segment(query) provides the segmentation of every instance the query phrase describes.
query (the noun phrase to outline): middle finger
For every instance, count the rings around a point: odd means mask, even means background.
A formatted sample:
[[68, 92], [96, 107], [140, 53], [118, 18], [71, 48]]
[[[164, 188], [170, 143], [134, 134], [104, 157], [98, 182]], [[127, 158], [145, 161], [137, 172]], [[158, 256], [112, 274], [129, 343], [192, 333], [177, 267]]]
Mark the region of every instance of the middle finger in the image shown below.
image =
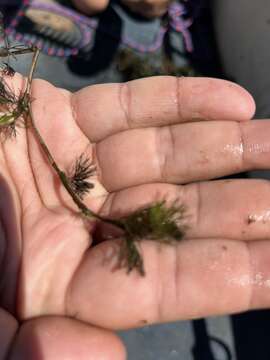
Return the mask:
[[241, 123], [231, 121], [208, 121], [174, 125], [158, 128], [136, 129], [130, 130], [113, 135], [97, 143], [96, 150], [97, 159], [100, 169], [100, 178], [104, 186], [110, 191], [115, 191], [120, 189], [147, 183], [159, 182], [183, 184], [190, 182], [216, 178], [253, 169], [264, 169], [269, 167], [270, 147], [270, 122], [264, 121]]

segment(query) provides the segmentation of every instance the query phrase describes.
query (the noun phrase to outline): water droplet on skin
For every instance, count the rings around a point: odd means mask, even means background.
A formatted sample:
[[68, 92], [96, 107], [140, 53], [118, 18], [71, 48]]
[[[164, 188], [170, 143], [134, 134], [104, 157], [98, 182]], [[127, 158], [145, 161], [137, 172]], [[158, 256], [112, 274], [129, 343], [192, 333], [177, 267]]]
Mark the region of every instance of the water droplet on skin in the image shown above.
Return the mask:
[[233, 154], [234, 155], [240, 155], [242, 154], [244, 150], [243, 148], [243, 144], [241, 143], [239, 144], [228, 144], [223, 148], [223, 152], [228, 152]]
[[266, 287], [269, 288], [270, 286], [270, 280], [269, 278], [265, 278], [261, 272], [260, 272], [256, 274], [255, 275], [253, 279], [251, 279], [249, 275], [243, 275], [239, 277], [233, 278], [232, 277], [229, 281], [230, 284], [237, 285], [243, 287], [254, 285], [262, 287]]
[[270, 152], [270, 144], [250, 144], [245, 150], [251, 153], [259, 154], [262, 153], [266, 153]]
[[265, 210], [260, 212], [259, 212], [255, 214], [250, 214], [248, 217], [247, 222], [248, 224], [257, 223], [257, 222], [265, 224], [269, 222], [270, 220], [270, 210]]

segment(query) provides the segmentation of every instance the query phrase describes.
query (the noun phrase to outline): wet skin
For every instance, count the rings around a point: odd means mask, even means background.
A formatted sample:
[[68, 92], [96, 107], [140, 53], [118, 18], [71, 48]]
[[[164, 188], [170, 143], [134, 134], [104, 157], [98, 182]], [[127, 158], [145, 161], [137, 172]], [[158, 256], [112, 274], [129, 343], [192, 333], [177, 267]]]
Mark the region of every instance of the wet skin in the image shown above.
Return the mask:
[[[118, 260], [119, 241], [106, 240], [93, 247], [94, 225], [83, 220], [46, 160], [31, 129], [20, 128], [16, 139], [1, 144], [0, 155], [1, 170], [0, 195], [1, 232], [0, 239], [0, 298], [1, 302], [0, 325], [7, 330], [0, 336], [0, 359], [22, 359], [53, 359], [66, 354], [75, 359], [125, 359], [125, 349], [113, 331], [149, 324], [268, 307], [270, 302], [269, 229], [269, 183], [262, 180], [209, 180], [233, 173], [253, 169], [269, 167], [270, 153], [270, 123], [266, 121], [249, 122], [254, 113], [254, 101], [245, 90], [230, 82], [204, 78], [190, 78], [158, 77], [126, 83], [91, 86], [73, 94], [40, 80], [33, 82], [32, 105], [35, 122], [60, 167], [67, 171], [82, 152], [87, 153], [97, 166], [97, 175], [93, 180], [96, 186], [85, 199], [88, 206], [107, 216], [132, 211], [141, 206], [165, 198], [169, 201], [177, 200], [187, 205], [186, 223], [188, 227], [186, 238], [177, 246], [161, 246], [148, 240], [141, 243], [147, 276], [143, 278], [133, 271], [128, 277], [124, 269], [112, 272]], [[17, 73], [10, 84], [18, 91], [23, 85], [23, 81]]]

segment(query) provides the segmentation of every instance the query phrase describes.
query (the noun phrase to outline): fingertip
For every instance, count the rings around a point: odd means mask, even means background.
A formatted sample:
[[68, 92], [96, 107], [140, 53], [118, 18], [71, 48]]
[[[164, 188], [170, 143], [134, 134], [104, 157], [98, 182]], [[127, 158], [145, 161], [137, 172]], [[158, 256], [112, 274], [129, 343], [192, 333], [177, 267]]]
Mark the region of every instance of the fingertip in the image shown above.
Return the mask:
[[119, 337], [110, 331], [90, 326], [86, 324], [70, 318], [56, 317], [45, 317], [29, 321], [22, 326], [18, 334], [10, 357], [12, 360], [21, 359], [37, 360], [38, 359], [62, 359], [99, 360], [103, 359], [114, 360], [126, 360], [126, 352], [124, 346]]
[[104, 11], [108, 5], [109, 4], [109, 0], [72, 0], [75, 6], [81, 11], [89, 15]]
[[255, 103], [249, 92], [239, 85], [230, 81], [214, 78], [187, 77], [185, 78], [179, 78], [179, 94], [181, 102], [182, 116], [190, 121], [211, 120], [217, 120], [240, 121], [250, 120], [253, 116], [255, 112]]
[[235, 93], [235, 98], [232, 98], [232, 106], [235, 107], [235, 111], [238, 116], [239, 120], [243, 120], [243, 121], [252, 119], [254, 116], [256, 109], [256, 104], [254, 99], [252, 95], [246, 89], [239, 85], [230, 81], [227, 81], [229, 87], [231, 87]]

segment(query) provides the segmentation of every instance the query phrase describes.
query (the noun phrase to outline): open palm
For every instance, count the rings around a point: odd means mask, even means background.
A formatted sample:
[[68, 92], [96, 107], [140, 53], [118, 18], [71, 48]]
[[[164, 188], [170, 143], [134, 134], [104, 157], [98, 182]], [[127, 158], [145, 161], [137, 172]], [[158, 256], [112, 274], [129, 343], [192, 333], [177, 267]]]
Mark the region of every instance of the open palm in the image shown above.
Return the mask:
[[[254, 104], [249, 94], [233, 83], [213, 79], [158, 77], [121, 84], [95, 85], [73, 94], [54, 87], [45, 81], [37, 80], [33, 83], [32, 105], [35, 122], [59, 166], [68, 172], [82, 153], [87, 154], [97, 167], [97, 173], [93, 180], [95, 186], [84, 200], [90, 208], [107, 216], [114, 216], [132, 211], [139, 207], [165, 198], [171, 201], [178, 200], [187, 207], [186, 223], [188, 227], [186, 238], [177, 246], [162, 246], [150, 241], [142, 242], [141, 249], [145, 262], [146, 278], [133, 271], [128, 277], [124, 268], [113, 271], [118, 261], [120, 241], [106, 240], [91, 247], [96, 231], [95, 225], [82, 218], [44, 156], [31, 128], [20, 128], [16, 139], [6, 141], [1, 147], [0, 158], [1, 166], [0, 195], [1, 231], [0, 256], [1, 273], [0, 286], [1, 313], [0, 319], [8, 331], [0, 337], [3, 344], [0, 353], [3, 359], [9, 350], [10, 358], [45, 359], [65, 358], [74, 359], [120, 359], [126, 357], [121, 342], [110, 330], [140, 326], [151, 323], [240, 311], [269, 305], [269, 231], [269, 183], [257, 180], [207, 180], [253, 168], [267, 168], [269, 160], [269, 139], [270, 125], [266, 122], [249, 123], [254, 111]], [[12, 86], [20, 88], [22, 79], [16, 75]], [[15, 336], [18, 325], [15, 318], [23, 322]], [[99, 239], [103, 236], [107, 229], [102, 229]]]

